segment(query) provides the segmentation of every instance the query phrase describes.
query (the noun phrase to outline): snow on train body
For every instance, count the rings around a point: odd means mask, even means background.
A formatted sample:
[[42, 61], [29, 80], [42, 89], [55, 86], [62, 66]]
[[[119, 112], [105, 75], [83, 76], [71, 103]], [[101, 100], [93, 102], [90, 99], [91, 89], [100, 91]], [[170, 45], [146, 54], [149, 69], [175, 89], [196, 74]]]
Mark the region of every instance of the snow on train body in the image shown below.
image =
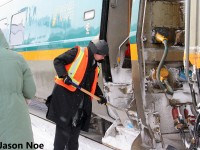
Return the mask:
[[[100, 82], [109, 103], [117, 107], [100, 106], [93, 100], [93, 113], [106, 120], [113, 123], [108, 129], [102, 141], [104, 144], [121, 149], [168, 149], [172, 148], [181, 149], [198, 147], [198, 125], [199, 121], [197, 104], [199, 103], [199, 59], [198, 55], [199, 49], [199, 1], [179, 0], [95, 0], [95, 2], [91, 0], [61, 0], [57, 1], [49, 0], [48, 3], [41, 0], [8, 0], [6, 3], [0, 2], [0, 27], [3, 31], [10, 44], [11, 49], [22, 54], [29, 63], [35, 79], [37, 87], [37, 92], [36, 97], [44, 99], [51, 93], [54, 84], [53, 79], [55, 75], [52, 61], [58, 55], [76, 45], [87, 46], [88, 42], [94, 38], [107, 39], [110, 49], [109, 53], [101, 67], [102, 71]], [[114, 141], [121, 140], [122, 144], [118, 144]], [[123, 140], [128, 138], [128, 142]]]

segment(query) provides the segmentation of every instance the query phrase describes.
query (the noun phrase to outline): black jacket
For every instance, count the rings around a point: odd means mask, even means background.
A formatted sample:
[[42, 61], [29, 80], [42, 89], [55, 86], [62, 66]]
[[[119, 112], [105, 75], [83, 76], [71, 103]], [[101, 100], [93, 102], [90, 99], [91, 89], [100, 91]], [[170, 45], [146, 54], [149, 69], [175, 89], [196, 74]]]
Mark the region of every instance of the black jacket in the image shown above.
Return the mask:
[[[63, 87], [59, 85], [55, 84], [55, 86], [53, 90], [52, 95], [48, 97], [48, 101], [49, 105], [48, 106], [47, 119], [48, 119], [54, 122], [60, 126], [64, 128], [67, 126], [71, 125], [72, 121], [72, 119], [76, 113], [78, 109], [80, 102], [83, 101], [83, 106], [84, 116], [82, 120], [83, 120], [81, 126], [83, 131], [88, 131], [91, 116], [92, 108], [92, 104], [90, 96], [87, 95], [77, 89], [75, 92], [72, 92]], [[72, 63], [75, 58], [78, 51], [78, 49], [77, 48], [73, 48], [60, 55], [54, 59], [54, 66], [58, 76], [61, 77], [67, 73], [65, 67], [65, 65]], [[80, 84], [81, 87], [89, 91], [91, 90], [91, 88], [93, 81], [94, 81], [95, 69], [97, 65], [96, 61], [94, 60], [94, 56], [90, 49], [88, 47], [88, 65], [87, 65], [85, 74], [81, 83]], [[97, 84], [95, 95], [103, 95], [101, 90]]]

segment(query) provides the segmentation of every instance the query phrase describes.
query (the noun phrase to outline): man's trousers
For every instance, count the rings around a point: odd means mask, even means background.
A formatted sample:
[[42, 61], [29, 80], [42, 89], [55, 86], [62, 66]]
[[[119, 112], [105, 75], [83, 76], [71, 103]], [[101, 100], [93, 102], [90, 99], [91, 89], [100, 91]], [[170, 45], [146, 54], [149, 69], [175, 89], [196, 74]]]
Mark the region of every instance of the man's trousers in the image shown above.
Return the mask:
[[56, 130], [54, 144], [54, 150], [78, 150], [79, 145], [78, 140], [80, 132], [80, 126], [76, 127], [74, 127], [70, 126], [65, 129], [57, 125], [56, 126]]

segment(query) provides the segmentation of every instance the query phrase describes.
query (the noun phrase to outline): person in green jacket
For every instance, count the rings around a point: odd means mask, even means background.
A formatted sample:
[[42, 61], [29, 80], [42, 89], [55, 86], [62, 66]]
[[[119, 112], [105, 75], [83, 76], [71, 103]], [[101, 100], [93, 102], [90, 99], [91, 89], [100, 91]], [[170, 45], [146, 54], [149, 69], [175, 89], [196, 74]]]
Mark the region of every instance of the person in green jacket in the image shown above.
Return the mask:
[[[22, 56], [13, 51], [9, 50], [9, 46], [1, 30], [0, 31], [0, 149], [13, 149], [26, 150], [31, 149], [30, 145], [33, 141], [33, 135], [32, 131], [30, 118], [27, 105], [25, 99], [30, 99], [34, 97], [36, 90], [36, 88], [31, 71], [27, 63]], [[29, 147], [26, 145], [29, 144]]]

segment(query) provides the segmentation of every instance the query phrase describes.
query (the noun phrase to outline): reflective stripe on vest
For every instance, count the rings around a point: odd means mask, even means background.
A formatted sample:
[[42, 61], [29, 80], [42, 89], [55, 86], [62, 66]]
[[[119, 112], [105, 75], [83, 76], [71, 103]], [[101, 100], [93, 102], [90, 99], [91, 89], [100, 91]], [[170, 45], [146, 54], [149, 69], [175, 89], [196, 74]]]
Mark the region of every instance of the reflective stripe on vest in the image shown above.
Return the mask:
[[[78, 50], [77, 54], [74, 60], [71, 64], [66, 65], [65, 67], [67, 71], [69, 76], [71, 77], [72, 81], [78, 85], [80, 84], [82, 80], [85, 73], [88, 62], [88, 49], [86, 48], [82, 48], [78, 46], [77, 45]], [[77, 89], [74, 86], [65, 84], [63, 81], [63, 79], [59, 79], [58, 77], [55, 77], [55, 81], [57, 84], [62, 86], [66, 88], [71, 91], [75, 91]]]
[[[91, 92], [93, 94], [95, 94], [97, 82], [98, 82], [98, 78], [100, 70], [99, 67], [96, 67], [95, 72], [94, 80], [92, 85]], [[63, 78], [59, 78], [58, 76], [55, 76], [55, 82], [60, 85], [68, 89], [68, 86], [70, 85], [66, 85], [63, 81]], [[74, 88], [76, 89], [75, 86]], [[92, 97], [91, 98], [92, 100]]]
[[83, 78], [84, 74], [85, 73], [88, 61], [88, 50], [87, 48], [83, 48], [78, 46], [77, 49], [78, 47], [78, 54], [77, 54], [75, 59], [72, 64], [66, 65], [65, 67], [68, 73], [68, 74], [72, 80], [75, 84], [79, 85]]
[[[88, 61], [88, 50], [87, 48], [83, 49], [84, 48], [76, 47], [78, 48], [78, 52], [76, 57], [74, 61], [72, 63], [65, 66], [66, 69], [69, 73], [69, 69], [70, 71], [69, 76], [71, 77], [73, 82], [79, 85], [81, 82], [85, 73]], [[75, 91], [77, 89], [74, 86], [70, 85], [68, 85], [64, 83], [62, 78], [58, 78], [58, 76], [55, 77], [55, 82], [59, 85], [60, 85], [71, 91]], [[98, 80], [98, 76], [100, 71], [99, 67], [96, 67], [95, 70], [94, 80], [91, 89], [91, 93], [94, 94], [96, 89], [96, 87]], [[76, 66], [77, 65], [79, 66]], [[74, 72], [75, 71], [77, 72]]]
[[95, 94], [96, 87], [98, 80], [99, 73], [100, 71], [99, 67], [96, 67], [95, 72], [94, 80], [92, 85], [91, 92], [93, 94]]

